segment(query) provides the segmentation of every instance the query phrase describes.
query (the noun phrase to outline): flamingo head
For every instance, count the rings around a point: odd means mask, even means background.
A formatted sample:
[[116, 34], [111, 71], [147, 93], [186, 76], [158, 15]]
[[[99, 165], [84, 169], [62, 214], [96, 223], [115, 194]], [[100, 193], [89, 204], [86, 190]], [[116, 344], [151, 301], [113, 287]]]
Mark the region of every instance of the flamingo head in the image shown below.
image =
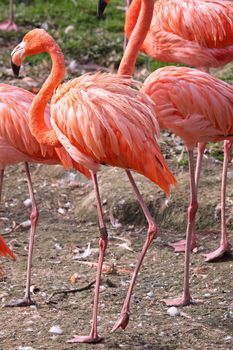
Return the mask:
[[50, 52], [51, 47], [57, 46], [54, 40], [45, 30], [36, 28], [30, 31], [25, 35], [21, 43], [16, 46], [13, 50], [11, 54], [11, 62], [13, 71], [16, 76], [18, 76], [20, 69], [20, 67], [26, 57], [44, 52]]
[[97, 16], [98, 18], [102, 18], [104, 14], [104, 11], [106, 7], [110, 0], [98, 0], [97, 12]]

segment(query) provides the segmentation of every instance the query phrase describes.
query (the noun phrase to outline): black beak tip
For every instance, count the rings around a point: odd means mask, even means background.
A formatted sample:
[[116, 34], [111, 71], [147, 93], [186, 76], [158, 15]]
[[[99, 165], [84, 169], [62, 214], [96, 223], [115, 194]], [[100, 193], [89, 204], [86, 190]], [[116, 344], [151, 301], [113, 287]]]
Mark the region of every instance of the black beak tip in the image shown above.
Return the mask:
[[19, 76], [20, 66], [15, 65], [11, 60], [11, 64], [14, 75], [17, 77]]
[[100, 18], [104, 18], [104, 11], [107, 5], [107, 3], [103, 0], [99, 0], [98, 4], [97, 13], [97, 17]]

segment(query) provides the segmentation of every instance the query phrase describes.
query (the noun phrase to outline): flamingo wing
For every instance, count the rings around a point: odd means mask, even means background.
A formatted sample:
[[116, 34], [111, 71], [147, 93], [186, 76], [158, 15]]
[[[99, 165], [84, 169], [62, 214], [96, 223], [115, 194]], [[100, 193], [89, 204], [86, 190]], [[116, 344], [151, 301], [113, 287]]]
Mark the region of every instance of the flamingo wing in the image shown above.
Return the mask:
[[[19, 151], [27, 155], [32, 159], [39, 160], [44, 160], [41, 158], [56, 159], [56, 162], [60, 162], [59, 161], [53, 148], [42, 145], [40, 145], [32, 135], [29, 129], [28, 123], [29, 117], [29, 110], [34, 97], [33, 94], [23, 89], [4, 84], [0, 84], [0, 116], [1, 120], [0, 125], [0, 136], [6, 140], [9, 144]], [[49, 119], [49, 113], [48, 109], [46, 113], [48, 121]]]
[[151, 74], [146, 80], [143, 87], [143, 91], [151, 96], [155, 103], [159, 121], [161, 128], [166, 128], [170, 129], [184, 139], [187, 145], [193, 145], [198, 142], [206, 141], [220, 137], [233, 136], [233, 87], [230, 85], [208, 74], [195, 69], [183, 67], [166, 67], [158, 70]]
[[177, 0], [164, 0], [156, 2], [154, 9], [154, 13], [151, 30], [156, 32], [159, 28], [169, 33], [172, 33], [177, 35], [188, 41], [194, 41], [203, 47], [216, 48], [223, 48], [230, 45], [233, 45], [233, 2], [225, 0], [187, 0], [183, 1]]
[[99, 73], [93, 75], [86, 74], [60, 87], [52, 101], [51, 112], [52, 116], [51, 123], [60, 141], [72, 157], [81, 164], [95, 172], [101, 164], [131, 169], [143, 174], [159, 185], [165, 192], [169, 194], [169, 184], [175, 184], [175, 180], [170, 172], [160, 151], [157, 141], [159, 134], [159, 129], [156, 117], [153, 110], [153, 102], [138, 90], [139, 84], [128, 79], [109, 74]]

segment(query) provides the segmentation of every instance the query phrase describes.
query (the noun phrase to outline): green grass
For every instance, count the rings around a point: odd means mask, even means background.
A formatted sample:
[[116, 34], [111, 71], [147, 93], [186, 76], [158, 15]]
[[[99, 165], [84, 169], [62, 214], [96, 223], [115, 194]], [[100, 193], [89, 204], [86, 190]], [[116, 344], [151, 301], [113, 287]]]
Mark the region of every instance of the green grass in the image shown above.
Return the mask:
[[[106, 67], [113, 66], [115, 69], [119, 65], [122, 55], [124, 36], [124, 12], [122, 9], [125, 5], [125, 0], [112, 0], [106, 10], [106, 18], [99, 20], [96, 15], [97, 0], [88, 0], [84, 1], [76, 0], [49, 0], [51, 1], [39, 0], [34, 1], [30, 0], [23, 1], [15, 0], [15, 19], [19, 27], [19, 33], [1, 33], [0, 36], [8, 40], [20, 41], [26, 32], [36, 27], [47, 27], [48, 32], [58, 41], [66, 58], [71, 59], [76, 59], [80, 64], [95, 63]], [[151, 71], [167, 64], [154, 61], [145, 55], [139, 55], [137, 66], [141, 66], [145, 65]], [[9, 0], [1, 1], [0, 21], [4, 19], [8, 16], [8, 12]], [[31, 62], [36, 63], [41, 62], [43, 58], [42, 56], [29, 58]], [[66, 35], [65, 30], [69, 25], [73, 25], [75, 29]]]

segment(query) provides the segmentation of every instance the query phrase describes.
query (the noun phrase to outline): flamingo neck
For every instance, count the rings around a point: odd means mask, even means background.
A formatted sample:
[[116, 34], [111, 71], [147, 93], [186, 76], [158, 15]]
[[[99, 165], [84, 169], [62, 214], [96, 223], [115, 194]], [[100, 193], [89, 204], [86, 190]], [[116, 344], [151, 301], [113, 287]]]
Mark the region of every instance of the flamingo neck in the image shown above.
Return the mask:
[[57, 44], [54, 42], [52, 47], [45, 51], [49, 53], [52, 60], [52, 68], [51, 73], [34, 99], [30, 111], [30, 115], [29, 126], [32, 133], [39, 143], [45, 144], [49, 146], [57, 147], [61, 146], [59, 141], [54, 130], [49, 128], [46, 124], [44, 116], [46, 107], [52, 96], [55, 90], [61, 81], [64, 77], [65, 73], [65, 68], [64, 57]]
[[[154, 0], [142, 0], [142, 2], [139, 16], [136, 24], [130, 37], [118, 70], [118, 75], [128, 75], [132, 76], [134, 71], [136, 61], [138, 53], [143, 43], [148, 31], [149, 30], [153, 14]], [[131, 6], [132, 6], [135, 0], [134, 0]]]

